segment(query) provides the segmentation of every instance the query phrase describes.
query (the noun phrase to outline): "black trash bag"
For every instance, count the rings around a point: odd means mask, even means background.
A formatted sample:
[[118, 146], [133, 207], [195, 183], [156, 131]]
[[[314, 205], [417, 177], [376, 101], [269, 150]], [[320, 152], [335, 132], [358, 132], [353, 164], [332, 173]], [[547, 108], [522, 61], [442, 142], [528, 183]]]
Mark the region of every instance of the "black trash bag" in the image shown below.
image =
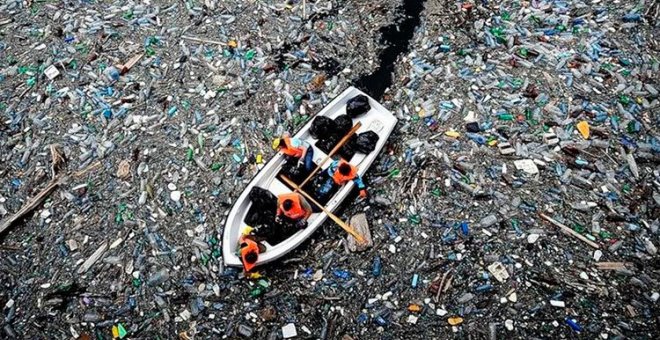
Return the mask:
[[350, 161], [357, 151], [355, 146], [359, 137], [355, 134], [352, 134], [348, 141], [344, 144], [340, 150], [339, 149], [338, 155], [347, 161]]
[[302, 163], [299, 167], [297, 160], [291, 161], [284, 164], [280, 173], [296, 183], [299, 183], [303, 181], [307, 175], [307, 172]]
[[322, 139], [326, 138], [332, 134], [336, 129], [336, 123], [330, 118], [323, 116], [316, 116], [313, 121], [309, 130], [311, 136], [317, 139]]
[[356, 151], [367, 154], [375, 150], [379, 137], [374, 131], [368, 131], [363, 133], [359, 134], [355, 143], [353, 146]]
[[356, 151], [353, 146], [349, 144], [345, 144], [339, 151], [339, 156], [350, 163], [351, 158], [355, 155]]
[[341, 137], [345, 136], [351, 129], [353, 126], [353, 122], [351, 118], [349, 116], [345, 115], [340, 115], [334, 119], [334, 123], [336, 124], [335, 130], [333, 132], [334, 135]]
[[322, 151], [327, 154], [330, 152], [339, 141], [342, 137], [334, 134], [327, 138], [319, 140], [315, 143], [315, 146]]
[[274, 221], [277, 207], [277, 199], [273, 193], [268, 190], [254, 186], [249, 193], [249, 199], [251, 200], [252, 204], [246, 216], [245, 220], [246, 224], [253, 226], [268, 225]]
[[371, 108], [369, 103], [369, 99], [364, 95], [359, 95], [348, 100], [346, 105], [346, 109], [347, 115], [353, 118], [357, 117], [363, 114], [368, 112]]
[[[348, 161], [353, 157], [356, 152], [355, 146], [354, 146], [357, 141], [357, 137], [354, 133], [347, 142], [340, 148], [336, 154], [341, 157]], [[317, 141], [315, 146], [326, 154], [330, 153], [345, 135], [333, 135], [326, 139]]]

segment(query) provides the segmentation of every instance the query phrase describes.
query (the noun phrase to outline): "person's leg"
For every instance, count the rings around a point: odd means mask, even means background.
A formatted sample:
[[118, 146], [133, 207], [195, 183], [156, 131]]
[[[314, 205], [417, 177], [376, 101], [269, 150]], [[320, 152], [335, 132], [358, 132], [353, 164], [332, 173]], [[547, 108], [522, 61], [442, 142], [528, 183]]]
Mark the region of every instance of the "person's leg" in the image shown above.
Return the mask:
[[320, 187], [318, 191], [318, 197], [321, 202], [325, 202], [328, 195], [331, 190], [332, 190], [334, 182], [332, 178], [328, 176]]
[[313, 161], [313, 156], [314, 152], [313, 147], [310, 146], [307, 150], [307, 152], [305, 156], [305, 166], [307, 171], [312, 171], [313, 169], [314, 164]]

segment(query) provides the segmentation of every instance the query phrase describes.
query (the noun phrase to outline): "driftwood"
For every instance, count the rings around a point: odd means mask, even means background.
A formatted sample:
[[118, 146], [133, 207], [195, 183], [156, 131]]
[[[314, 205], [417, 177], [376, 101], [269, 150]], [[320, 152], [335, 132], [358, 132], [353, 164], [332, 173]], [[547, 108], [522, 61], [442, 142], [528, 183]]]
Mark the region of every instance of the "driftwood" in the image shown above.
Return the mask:
[[20, 210], [4, 221], [0, 225], [0, 235], [15, 222], [41, 204], [43, 200], [51, 194], [61, 183], [61, 177], [57, 177], [50, 182], [48, 186], [44, 189], [36, 196], [30, 199]]
[[[64, 183], [71, 177], [77, 178], [82, 176], [91, 170], [99, 166], [101, 162], [95, 162], [86, 168], [73, 174], [72, 176], [63, 176], [53, 174], [53, 178], [46, 187], [38, 194], [34, 197], [28, 200], [21, 209], [6, 219], [0, 222], [0, 235], [13, 224], [40, 205], [49, 195], [63, 183]], [[51, 154], [53, 161], [52, 171], [55, 172], [62, 165], [66, 158], [57, 151], [55, 147], [51, 147]]]
[[582, 235], [576, 232], [572, 229], [542, 213], [538, 214], [544, 219], [554, 225], [558, 227], [566, 234], [574, 237], [586, 243], [592, 247], [597, 249], [601, 247], [596, 243], [588, 239]]

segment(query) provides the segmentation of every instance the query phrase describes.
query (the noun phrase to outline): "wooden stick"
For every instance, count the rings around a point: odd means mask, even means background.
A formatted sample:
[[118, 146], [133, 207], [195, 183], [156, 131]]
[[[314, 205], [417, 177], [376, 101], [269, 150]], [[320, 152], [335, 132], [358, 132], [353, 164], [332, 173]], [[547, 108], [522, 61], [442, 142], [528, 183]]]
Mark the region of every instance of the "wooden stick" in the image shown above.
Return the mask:
[[[69, 177], [56, 176], [51, 181], [46, 188], [45, 188], [36, 196], [31, 199], [18, 211], [10, 217], [0, 222], [0, 235], [15, 222], [34, 209], [47, 197], [64, 182], [66, 182]], [[97, 161], [86, 168], [72, 175], [77, 178], [81, 176], [93, 169], [101, 165], [100, 161]]]
[[615, 270], [626, 269], [627, 265], [627, 263], [623, 262], [597, 262], [596, 265], [597, 269], [606, 270]]
[[596, 243], [588, 239], [587, 238], [561, 223], [542, 213], [539, 213], [540, 216], [547, 221], [562, 229], [563, 232], [579, 239], [586, 243], [592, 247], [597, 249], [601, 247]]
[[15, 222], [38, 206], [43, 200], [47, 197], [58, 187], [61, 182], [61, 177], [56, 177], [49, 183], [47, 187], [42, 190], [39, 194], [31, 199], [17, 212], [12, 216], [7, 219], [0, 224], [0, 234], [4, 232], [8, 228]]
[[315, 200], [308, 194], [304, 191], [299, 188], [295, 183], [285, 176], [283, 174], [281, 177], [283, 181], [294, 188], [307, 199], [318, 207], [335, 222], [342, 228], [356, 239], [358, 243], [363, 244], [367, 241], [358, 233], [349, 225], [343, 221]]
[[[334, 156], [338, 151], [350, 138], [361, 126], [361, 122], [357, 122], [353, 127], [339, 142], [331, 151], [316, 167], [300, 185], [299, 187], [302, 188], [307, 183], [326, 162]], [[298, 189], [295, 190], [298, 191]]]

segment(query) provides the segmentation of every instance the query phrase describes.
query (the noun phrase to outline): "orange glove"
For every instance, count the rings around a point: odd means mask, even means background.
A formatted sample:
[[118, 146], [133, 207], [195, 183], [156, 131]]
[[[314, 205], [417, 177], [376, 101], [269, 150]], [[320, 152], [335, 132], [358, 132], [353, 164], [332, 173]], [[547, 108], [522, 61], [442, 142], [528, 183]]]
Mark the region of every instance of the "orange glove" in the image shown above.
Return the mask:
[[359, 195], [361, 198], [365, 198], [367, 197], [367, 193], [365, 189], [361, 189], [363, 190], [360, 190]]

